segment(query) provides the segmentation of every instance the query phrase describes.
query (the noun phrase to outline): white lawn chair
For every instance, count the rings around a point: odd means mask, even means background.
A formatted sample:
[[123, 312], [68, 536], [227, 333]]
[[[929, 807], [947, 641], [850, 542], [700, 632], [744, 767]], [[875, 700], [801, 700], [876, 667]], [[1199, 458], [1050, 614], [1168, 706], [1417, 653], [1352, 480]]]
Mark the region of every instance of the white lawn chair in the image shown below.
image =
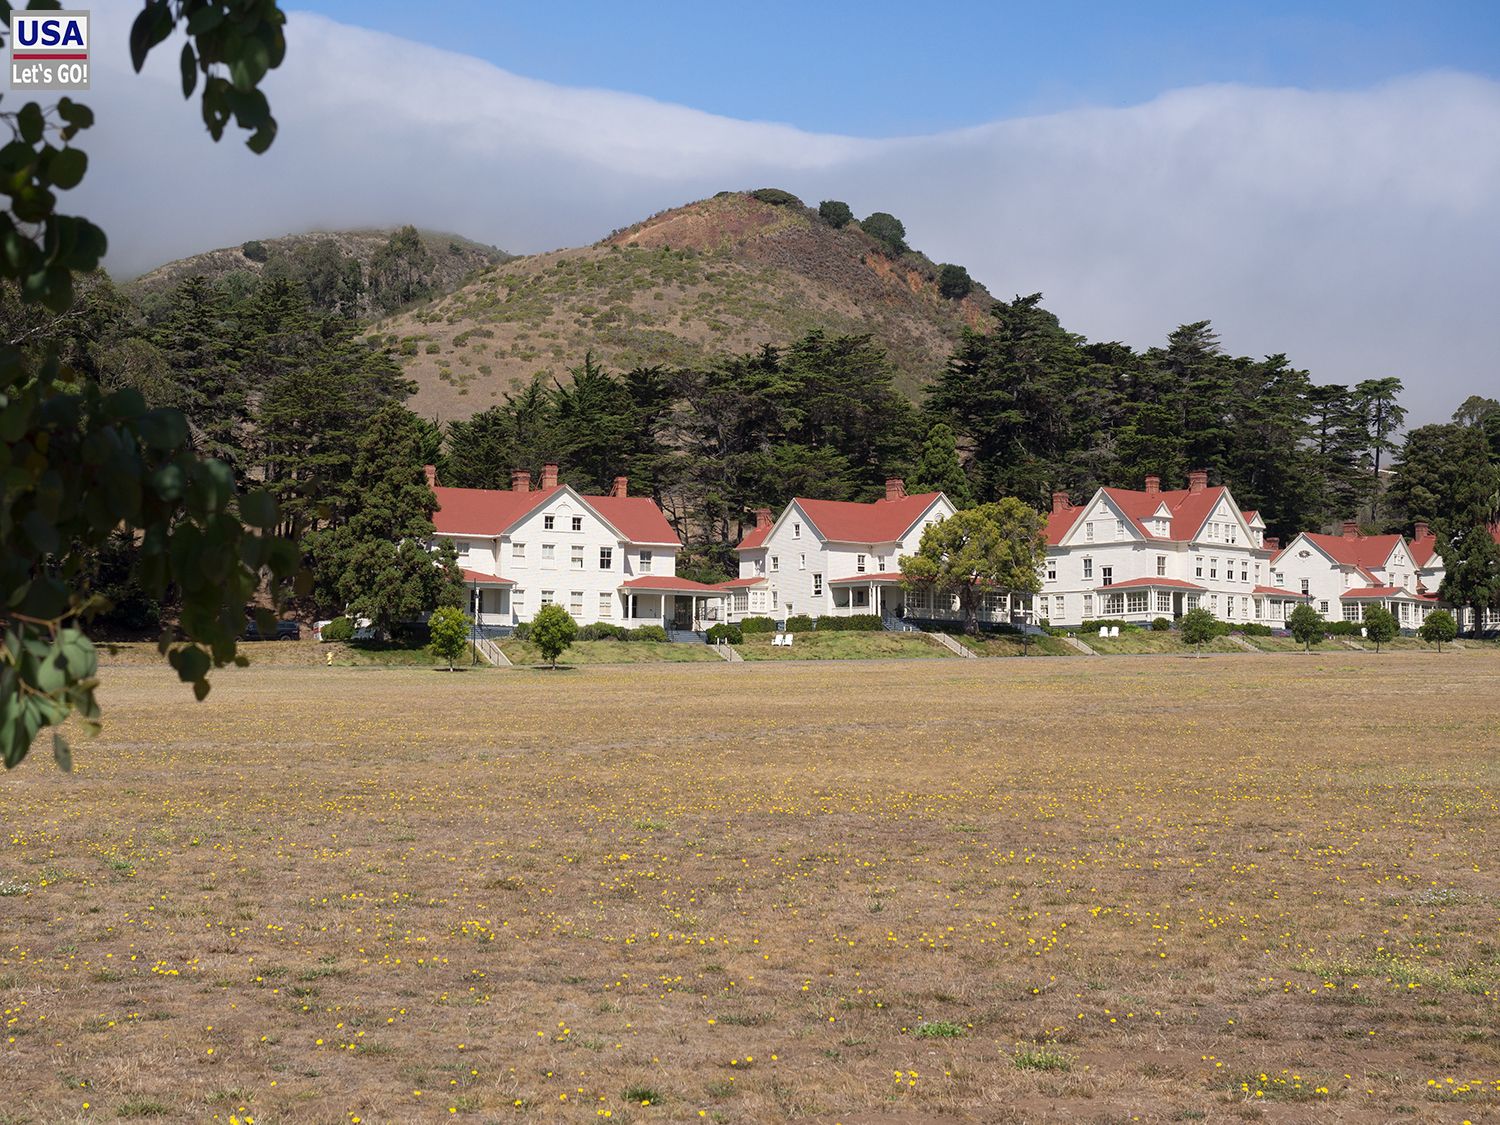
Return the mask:
[[772, 647], [781, 647], [782, 643], [783, 634], [778, 633], [773, 635], [772, 642], [771, 641]]
[[788, 647], [792, 647], [794, 639], [794, 634], [788, 633], [783, 636], [785, 636], [784, 646]]
[[1111, 626], [1109, 636], [1116, 639], [1120, 634], [1120, 630], [1119, 626]]
[[1098, 629], [1098, 637], [1105, 638], [1109, 636], [1109, 627], [1101, 625]]

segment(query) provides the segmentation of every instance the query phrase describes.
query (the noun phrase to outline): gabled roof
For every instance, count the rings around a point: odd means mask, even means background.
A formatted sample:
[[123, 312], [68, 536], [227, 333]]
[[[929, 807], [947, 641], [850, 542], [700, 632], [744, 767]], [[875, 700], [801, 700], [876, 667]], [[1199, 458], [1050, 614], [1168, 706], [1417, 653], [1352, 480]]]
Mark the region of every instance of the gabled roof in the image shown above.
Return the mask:
[[500, 535], [556, 493], [557, 488], [524, 492], [500, 490], [435, 487], [433, 491], [439, 504], [433, 519], [437, 531], [446, 534]]
[[763, 576], [757, 576], [731, 579], [715, 585], [718, 589], [730, 589], [747, 588], [768, 583], [767, 577]]
[[826, 541], [860, 544], [877, 544], [897, 542], [943, 494], [938, 491], [864, 503], [818, 500], [798, 497], [793, 500], [817, 533]]
[[753, 527], [742, 539], [735, 549], [740, 550], [752, 549], [762, 546], [769, 535], [773, 525], [769, 525]]
[[[561, 492], [572, 490], [563, 485], [555, 488], [526, 491], [434, 487], [439, 506], [433, 517], [435, 528], [440, 534], [498, 536], [507, 532], [525, 517]], [[595, 496], [572, 493], [627, 542], [648, 545], [680, 546], [680, 541], [656, 503], [648, 497]]]
[[1305, 532], [1300, 535], [1337, 563], [1373, 570], [1383, 569], [1396, 547], [1404, 541], [1402, 535], [1351, 536], [1318, 534]]
[[[1420, 568], [1426, 568], [1437, 553], [1437, 543], [1436, 536], [1429, 531], [1425, 536], [1414, 538], [1408, 542], [1408, 550], [1415, 564]], [[1497, 532], [1497, 542], [1500, 542], [1500, 532]]]
[[[1148, 540], [1186, 542], [1196, 539], [1213, 511], [1229, 491], [1223, 486], [1215, 486], [1196, 492], [1186, 489], [1154, 492], [1106, 487], [1099, 490], [1132, 524], [1140, 534]], [[1047, 541], [1050, 546], [1059, 546], [1083, 513], [1093, 504], [1087, 504], [1049, 513], [1047, 527]], [[1172, 516], [1166, 537], [1156, 535], [1145, 525], [1156, 517], [1163, 505]], [[1245, 544], [1253, 548], [1253, 540]]]

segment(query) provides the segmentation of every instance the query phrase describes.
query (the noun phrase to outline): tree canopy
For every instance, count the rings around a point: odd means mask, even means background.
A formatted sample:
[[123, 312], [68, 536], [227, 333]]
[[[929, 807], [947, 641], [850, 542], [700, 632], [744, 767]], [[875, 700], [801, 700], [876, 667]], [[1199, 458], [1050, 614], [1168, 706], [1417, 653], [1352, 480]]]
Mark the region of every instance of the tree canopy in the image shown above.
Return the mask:
[[960, 511], [925, 528], [916, 554], [900, 557], [900, 568], [908, 588], [926, 587], [958, 596], [968, 634], [977, 633], [980, 598], [985, 594], [1034, 593], [1040, 590], [1040, 567], [1045, 555], [1045, 517], [1012, 497]]

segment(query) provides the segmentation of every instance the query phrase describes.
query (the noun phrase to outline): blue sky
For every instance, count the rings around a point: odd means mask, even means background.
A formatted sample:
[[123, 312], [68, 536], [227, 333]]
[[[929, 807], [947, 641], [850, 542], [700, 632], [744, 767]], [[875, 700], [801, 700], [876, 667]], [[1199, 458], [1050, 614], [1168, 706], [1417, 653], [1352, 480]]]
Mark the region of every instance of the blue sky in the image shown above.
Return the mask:
[[1381, 1], [1312, 3], [1182, 0], [1152, 4], [1072, 1], [922, 5], [875, 0], [860, 3], [771, 0], [737, 4], [681, 1], [500, 3], [477, 0], [293, 0], [292, 7], [484, 59], [513, 73], [569, 86], [597, 87], [634, 93], [742, 120], [787, 122], [808, 130], [875, 138], [924, 133], [1085, 106], [1125, 106], [1146, 101], [1169, 89], [1219, 82], [1325, 90], [1358, 89], [1413, 72], [1447, 69], [1500, 78], [1500, 1], [1438, 3]]

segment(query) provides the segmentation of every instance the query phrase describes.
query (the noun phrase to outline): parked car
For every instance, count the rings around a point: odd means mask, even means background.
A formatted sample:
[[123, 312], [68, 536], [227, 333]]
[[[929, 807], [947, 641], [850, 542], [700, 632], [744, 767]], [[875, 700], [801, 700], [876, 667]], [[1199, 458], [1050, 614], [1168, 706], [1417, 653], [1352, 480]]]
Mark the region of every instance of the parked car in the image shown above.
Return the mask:
[[[300, 625], [295, 621], [283, 621], [276, 622], [275, 640], [300, 640]], [[266, 639], [262, 634], [255, 620], [251, 619], [247, 622], [243, 635], [244, 641], [258, 641]]]

